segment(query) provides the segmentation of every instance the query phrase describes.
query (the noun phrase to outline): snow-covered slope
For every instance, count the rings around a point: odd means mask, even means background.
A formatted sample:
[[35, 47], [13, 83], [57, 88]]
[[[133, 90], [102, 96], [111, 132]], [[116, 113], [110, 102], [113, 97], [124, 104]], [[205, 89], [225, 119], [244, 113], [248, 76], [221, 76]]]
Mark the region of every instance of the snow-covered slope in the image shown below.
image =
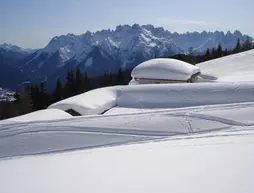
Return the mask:
[[204, 79], [209, 79], [214, 80], [220, 82], [229, 82], [250, 81], [254, 81], [254, 50], [244, 52], [224, 57], [198, 64], [197, 65], [200, 69]]
[[[230, 193], [253, 192], [253, 168], [254, 130], [252, 116], [254, 112], [253, 103], [248, 104], [222, 105], [216, 107], [208, 106], [204, 109], [200, 108], [185, 109], [178, 111], [153, 112], [133, 115], [83, 117], [62, 121], [40, 122], [29, 124], [19, 124], [1, 125], [0, 156], [0, 176], [1, 192], [7, 193], [44, 192], [54, 193], [85, 192], [123, 192], [127, 193], [136, 192], [174, 192], [178, 193], [191, 192], [213, 192]], [[180, 135], [176, 137], [168, 137], [176, 134]], [[36, 156], [30, 156], [33, 154], [43, 154]], [[42, 155], [45, 153], [52, 155]], [[89, 149], [85, 151], [81, 149]]]
[[221, 134], [206, 136], [196, 136], [158, 141], [143, 144], [123, 146], [108, 148], [101, 148], [96, 150], [80, 151], [57, 155], [47, 156], [41, 156], [3, 161], [0, 164], [1, 171], [0, 176], [2, 192], [9, 193], [37, 192], [40, 193], [46, 192], [51, 193], [68, 193], [73, 192], [77, 193], [90, 192], [98, 193], [101, 192], [120, 192], [124, 193], [143, 192], [151, 193], [155, 192], [168, 193], [168, 192], [181, 193], [193, 192], [198, 193], [243, 193], [251, 193], [253, 189], [254, 168], [253, 163], [254, 160], [253, 129], [248, 132], [228, 132]]
[[[214, 105], [199, 107], [192, 107], [177, 109], [152, 110], [141, 112], [120, 114], [116, 115], [98, 115], [82, 117], [70, 118], [56, 120], [34, 121], [30, 123], [23, 123], [4, 121], [0, 123], [0, 157], [11, 157], [47, 153], [69, 151], [75, 149], [83, 149], [102, 146], [107, 146], [116, 143], [130, 143], [176, 135], [185, 135], [187, 134], [212, 132], [228, 129], [237, 128], [241, 129], [243, 127], [247, 129], [254, 126], [252, 116], [254, 112], [254, 102], [248, 102], [246, 103]], [[89, 140], [89, 135], [92, 138]]]

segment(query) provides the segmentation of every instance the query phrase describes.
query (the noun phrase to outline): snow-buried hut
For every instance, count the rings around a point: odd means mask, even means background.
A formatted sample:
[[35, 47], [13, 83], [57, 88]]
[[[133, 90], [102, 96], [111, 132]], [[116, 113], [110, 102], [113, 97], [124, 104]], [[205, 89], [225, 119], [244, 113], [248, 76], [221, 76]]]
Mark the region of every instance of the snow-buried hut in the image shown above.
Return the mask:
[[150, 84], [171, 83], [178, 83], [195, 82], [198, 80], [198, 76], [200, 73], [200, 69], [197, 67], [188, 63], [179, 60], [173, 59], [163, 58], [159, 58], [157, 59], [152, 59], [148, 61], [144, 62], [137, 66], [133, 69], [131, 74], [132, 78], [131, 82], [128, 84]]

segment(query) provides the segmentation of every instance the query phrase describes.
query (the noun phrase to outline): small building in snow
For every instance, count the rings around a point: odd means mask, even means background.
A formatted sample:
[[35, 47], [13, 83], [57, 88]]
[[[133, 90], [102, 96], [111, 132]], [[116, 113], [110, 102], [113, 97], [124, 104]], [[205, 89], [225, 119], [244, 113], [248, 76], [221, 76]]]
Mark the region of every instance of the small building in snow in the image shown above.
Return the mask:
[[193, 65], [179, 60], [166, 58], [159, 58], [155, 59], [152, 59], [148, 61], [142, 63], [134, 68], [131, 73], [132, 79], [129, 84], [153, 84], [174, 83], [198, 82], [198, 76], [200, 73], [200, 69], [197, 67]]

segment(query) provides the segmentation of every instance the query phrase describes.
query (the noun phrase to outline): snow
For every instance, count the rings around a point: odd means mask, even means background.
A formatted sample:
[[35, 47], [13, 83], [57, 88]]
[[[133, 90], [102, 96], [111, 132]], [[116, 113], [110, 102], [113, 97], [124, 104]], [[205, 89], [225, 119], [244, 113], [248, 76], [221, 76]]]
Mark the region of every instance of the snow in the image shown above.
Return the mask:
[[54, 193], [58, 192], [65, 193], [73, 192], [77, 193], [86, 192], [121, 192], [125, 193], [136, 192], [145, 192], [149, 193], [156, 192], [166, 193], [169, 192], [182, 193], [191, 192], [202, 193], [204, 192], [211, 193], [215, 192], [220, 193], [240, 193], [244, 192], [251, 193], [254, 187], [253, 182], [254, 175], [252, 171], [254, 170], [253, 161], [254, 148], [253, 127], [248, 132], [244, 131], [218, 133], [206, 135], [195, 135], [169, 138], [138, 144], [134, 144], [77, 151], [60, 154], [53, 154], [49, 156], [42, 156], [24, 157], [17, 159], [0, 160], [0, 171], [1, 192], [8, 193], [42, 192]]
[[[4, 193], [25, 193], [30, 192], [47, 193], [116, 192], [130, 193], [137, 192], [184, 193], [188, 192], [203, 193], [232, 193], [253, 192], [254, 166], [254, 122], [253, 118], [254, 110], [254, 79], [233, 79], [242, 71], [244, 77], [249, 70], [250, 74], [253, 70], [252, 59], [253, 53], [250, 51], [218, 60], [211, 61], [210, 66], [206, 63], [200, 64], [201, 76], [206, 83], [114, 86], [95, 90], [55, 103], [47, 109], [5, 121], [0, 121], [0, 190]], [[73, 117], [64, 111], [71, 108], [86, 116]], [[232, 78], [225, 80], [228, 75]], [[240, 68], [241, 64], [247, 68]]]
[[[59, 51], [63, 63], [71, 59], [75, 59], [79, 62], [81, 62], [87, 57], [94, 47], [99, 45], [105, 51], [115, 57], [119, 56], [118, 57], [121, 62], [127, 61], [133, 58], [133, 53], [136, 53], [138, 51], [142, 51], [147, 59], [154, 57], [154, 47], [160, 45], [160, 48], [167, 51], [167, 52], [180, 53], [182, 52], [179, 47], [173, 44], [168, 37], [158, 37], [150, 31], [141, 26], [137, 25], [130, 26], [126, 25], [124, 26], [120, 26], [115, 30], [111, 31], [107, 31], [103, 30], [95, 33], [88, 32], [84, 34], [80, 35], [76, 35], [70, 34], [58, 36], [54, 37], [45, 48], [41, 50], [41, 53], [46, 53], [50, 56]], [[39, 56], [35, 56], [31, 61], [38, 57]]]
[[0, 48], [2, 48], [8, 51], [10, 51], [24, 53], [26, 52], [25, 49], [19, 47], [14, 45], [3, 43], [5, 44], [0, 44]]
[[148, 61], [142, 63], [133, 69], [131, 75], [134, 78], [158, 79], [175, 80], [183, 80], [185, 81], [189, 79], [192, 75], [197, 73], [200, 72], [199, 68], [185, 62], [174, 59], [165, 59], [159, 58], [161, 59], [152, 59]]
[[34, 121], [29, 123], [7, 122], [0, 122], [0, 158], [13, 158], [28, 155], [46, 154], [53, 153], [67, 152], [80, 149], [87, 149], [125, 144], [131, 144], [154, 139], [159, 139], [176, 135], [190, 135], [202, 133], [213, 132], [244, 128], [246, 130], [253, 128], [254, 124], [252, 117], [254, 110], [254, 102], [248, 103], [227, 104], [198, 107], [191, 107], [178, 109], [148, 110], [141, 112], [136, 112], [114, 115], [97, 115], [63, 119], [39, 121]]
[[86, 68], [90, 67], [93, 63], [93, 57], [89, 57], [91, 58], [88, 58], [86, 62], [85, 67]]
[[72, 109], [78, 112], [82, 115], [100, 114], [111, 108], [116, 105], [116, 92], [113, 90], [109, 88], [104, 88], [100, 89], [96, 89], [89, 92], [66, 99], [53, 104], [47, 108], [49, 108], [60, 109], [64, 111], [69, 110], [67, 109]]
[[213, 84], [215, 83], [179, 84], [171, 84], [149, 85], [139, 85], [119, 86], [109, 87], [98, 89], [76, 96], [58, 102], [50, 106], [49, 108], [54, 108], [64, 110], [72, 109], [78, 112], [82, 115], [98, 115], [98, 114], [114, 112], [114, 115], [118, 113], [118, 108], [122, 111], [123, 107], [127, 112], [129, 108], [138, 109], [154, 109], [177, 108], [196, 106], [219, 104], [226, 104], [244, 102], [254, 102], [253, 92], [254, 88], [254, 84], [246, 82], [241, 83], [221, 83]]
[[20, 116], [8, 119], [6, 119], [2, 122], [26, 122], [37, 121], [50, 120], [61, 119], [73, 117], [71, 115], [61, 110], [57, 109], [44, 109], [46, 110], [41, 110], [30, 113]]
[[[197, 65], [200, 69], [202, 75], [204, 75], [206, 80], [207, 75], [213, 77], [214, 77], [216, 82], [235, 82], [250, 81], [254, 81], [254, 50], [244, 52], [224, 57], [198, 64]], [[210, 79], [212, 78], [207, 78]]]
[[59, 49], [60, 55], [61, 58], [63, 63], [65, 62], [74, 56], [74, 54], [68, 49], [70, 48], [63, 47], [65, 48], [61, 48]]

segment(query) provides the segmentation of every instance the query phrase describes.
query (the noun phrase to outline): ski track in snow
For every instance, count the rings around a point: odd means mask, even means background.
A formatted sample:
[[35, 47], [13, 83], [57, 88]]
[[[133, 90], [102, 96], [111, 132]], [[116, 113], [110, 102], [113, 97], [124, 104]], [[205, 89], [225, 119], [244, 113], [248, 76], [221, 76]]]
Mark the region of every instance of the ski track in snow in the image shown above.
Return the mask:
[[[177, 139], [186, 139], [195, 138], [197, 134], [212, 133], [213, 136], [220, 131], [229, 131], [238, 128], [244, 128], [250, 132], [254, 126], [254, 121], [246, 123], [245, 121], [237, 121], [227, 118], [220, 117], [208, 114], [217, 110], [226, 114], [229, 112], [234, 112], [234, 109], [239, 109], [247, 107], [254, 110], [254, 103], [244, 103], [240, 104], [233, 104], [192, 107], [180, 109], [154, 110], [142, 113], [117, 115], [113, 115], [80, 117], [63, 120], [41, 121], [30, 123], [0, 123], [0, 158], [3, 159], [24, 156], [67, 152], [75, 150], [87, 149], [137, 143], [157, 140], [174, 138], [176, 136], [183, 136]], [[202, 128], [200, 124], [203, 120], [206, 128]], [[9, 148], [5, 142], [12, 143], [13, 146]], [[232, 133], [228, 133], [220, 136], [234, 135]], [[92, 137], [92, 140], [87, 141], [86, 137]], [[139, 122], [146, 122], [145, 126]], [[152, 124], [158, 120], [158, 124]], [[65, 143], [57, 143], [63, 141]]]

